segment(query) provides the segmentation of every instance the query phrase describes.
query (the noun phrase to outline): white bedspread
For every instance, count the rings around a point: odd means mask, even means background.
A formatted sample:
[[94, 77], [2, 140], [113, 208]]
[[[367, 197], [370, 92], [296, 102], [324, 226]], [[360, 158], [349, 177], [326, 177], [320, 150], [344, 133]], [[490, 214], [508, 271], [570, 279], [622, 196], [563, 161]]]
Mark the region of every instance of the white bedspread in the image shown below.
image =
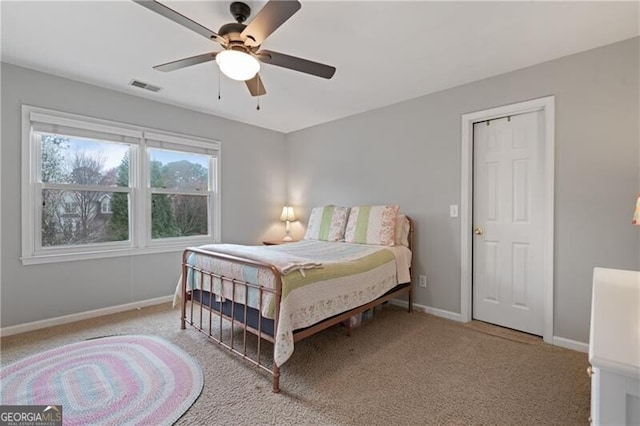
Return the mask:
[[268, 246], [249, 246], [230, 244], [212, 244], [210, 245], [204, 245], [199, 247], [200, 249], [214, 252], [227, 254], [267, 263], [271, 264], [276, 267], [281, 274], [285, 275], [291, 272], [322, 267], [322, 263], [293, 253], [276, 250]]

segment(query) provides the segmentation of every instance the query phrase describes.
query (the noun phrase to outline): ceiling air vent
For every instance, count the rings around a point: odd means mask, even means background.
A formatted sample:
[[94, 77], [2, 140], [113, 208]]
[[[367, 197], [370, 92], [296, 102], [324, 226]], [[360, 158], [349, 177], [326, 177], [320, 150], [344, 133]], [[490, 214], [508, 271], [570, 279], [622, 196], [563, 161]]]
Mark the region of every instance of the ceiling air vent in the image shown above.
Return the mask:
[[154, 92], [158, 92], [159, 91], [163, 89], [159, 86], [155, 86], [138, 80], [133, 79], [129, 84], [129, 85], [147, 90]]

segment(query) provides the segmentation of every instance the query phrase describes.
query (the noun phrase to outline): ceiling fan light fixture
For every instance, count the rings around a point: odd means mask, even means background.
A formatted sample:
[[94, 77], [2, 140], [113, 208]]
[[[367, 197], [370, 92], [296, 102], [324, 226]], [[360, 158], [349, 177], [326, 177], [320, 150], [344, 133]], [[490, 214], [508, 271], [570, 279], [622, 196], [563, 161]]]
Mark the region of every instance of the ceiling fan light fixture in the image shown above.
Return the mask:
[[245, 81], [253, 78], [260, 71], [260, 64], [256, 58], [244, 52], [236, 50], [225, 50], [216, 54], [216, 61], [221, 71], [228, 77], [234, 80]]

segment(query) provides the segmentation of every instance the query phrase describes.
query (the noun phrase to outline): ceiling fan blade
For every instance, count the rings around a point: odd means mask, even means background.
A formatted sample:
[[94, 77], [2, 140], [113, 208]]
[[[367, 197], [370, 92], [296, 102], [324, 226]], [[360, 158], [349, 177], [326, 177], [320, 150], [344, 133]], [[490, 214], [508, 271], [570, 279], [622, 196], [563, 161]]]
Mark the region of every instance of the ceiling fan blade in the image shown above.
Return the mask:
[[266, 91], [258, 73], [251, 79], [245, 81], [251, 95], [255, 97], [256, 96], [261, 96], [266, 94]]
[[206, 62], [214, 60], [218, 52], [211, 52], [191, 57], [178, 60], [155, 66], [153, 68], [160, 71], [166, 72], [173, 71], [179, 69]]
[[334, 75], [336, 68], [331, 66], [292, 56], [268, 50], [261, 50], [255, 55], [259, 60], [265, 63], [274, 65], [313, 75], [324, 78], [329, 79]]
[[253, 47], [258, 46], [271, 34], [301, 8], [301, 4], [297, 0], [291, 1], [271, 0], [264, 6], [242, 32], [241, 36], [246, 39], [245, 44]]
[[136, 3], [177, 23], [211, 40], [216, 40], [218, 36], [215, 32], [203, 26], [172, 9], [154, 0], [132, 0]]

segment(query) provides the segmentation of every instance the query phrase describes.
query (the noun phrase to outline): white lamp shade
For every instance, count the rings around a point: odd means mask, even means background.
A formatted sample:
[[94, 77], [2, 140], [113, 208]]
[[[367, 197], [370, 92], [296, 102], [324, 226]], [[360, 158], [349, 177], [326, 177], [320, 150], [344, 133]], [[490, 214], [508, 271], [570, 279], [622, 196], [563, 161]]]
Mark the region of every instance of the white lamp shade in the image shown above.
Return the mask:
[[260, 63], [252, 56], [243, 52], [235, 50], [225, 50], [216, 54], [216, 61], [222, 72], [228, 77], [234, 80], [245, 81], [254, 77], [260, 69]]
[[293, 208], [293, 207], [289, 206], [285, 206], [282, 211], [280, 219], [282, 221], [292, 221], [296, 220], [295, 215]]

